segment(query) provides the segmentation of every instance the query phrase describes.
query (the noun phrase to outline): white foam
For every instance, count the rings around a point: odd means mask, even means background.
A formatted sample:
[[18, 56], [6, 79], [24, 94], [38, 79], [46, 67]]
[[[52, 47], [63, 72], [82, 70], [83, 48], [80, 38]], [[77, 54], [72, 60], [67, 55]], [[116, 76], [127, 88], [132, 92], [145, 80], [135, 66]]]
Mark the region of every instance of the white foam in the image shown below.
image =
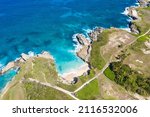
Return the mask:
[[4, 66], [1, 62], [0, 65], [0, 71]]
[[132, 32], [131, 31], [129, 27], [125, 28], [120, 28], [120, 29], [124, 30], [128, 32]]
[[77, 40], [76, 36], [79, 34], [75, 34], [72, 36], [73, 40], [76, 44], [72, 45], [75, 47], [75, 52], [78, 52], [82, 47]]
[[30, 52], [29, 50], [28, 55], [31, 57], [35, 56], [35, 53], [31, 51]]
[[120, 13], [124, 15], [128, 15], [129, 13], [128, 8], [130, 7], [126, 7], [124, 12]]
[[87, 40], [92, 41], [89, 36], [88, 34], [92, 32], [93, 30], [89, 28], [85, 29], [86, 28], [81, 29], [85, 32], [86, 39], [89, 39]]

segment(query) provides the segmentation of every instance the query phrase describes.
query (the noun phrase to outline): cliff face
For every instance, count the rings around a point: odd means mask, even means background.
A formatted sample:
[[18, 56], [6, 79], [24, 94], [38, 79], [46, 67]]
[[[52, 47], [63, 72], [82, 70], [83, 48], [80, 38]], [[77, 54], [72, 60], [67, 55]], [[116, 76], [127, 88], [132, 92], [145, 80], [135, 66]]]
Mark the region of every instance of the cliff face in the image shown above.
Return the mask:
[[132, 32], [136, 34], [141, 34], [147, 30], [150, 25], [149, 21], [150, 19], [149, 15], [150, 15], [149, 11], [145, 10], [150, 6], [150, 0], [138, 0], [138, 1], [140, 5], [140, 7], [129, 7], [128, 10], [128, 14], [126, 14], [132, 18], [132, 20], [129, 24], [129, 26]]
[[98, 38], [98, 34], [99, 36], [104, 30], [104, 28], [99, 27], [101, 28], [96, 27], [98, 28], [92, 29], [94, 30], [89, 33], [88, 34], [91, 40], [89, 40], [82, 34], [77, 34], [76, 39], [77, 37], [77, 41], [78, 41], [80, 45], [79, 44], [80, 48], [77, 52], [77, 56], [79, 57], [84, 61], [88, 63], [89, 63], [89, 60], [92, 48], [91, 45], [95, 40], [96, 42]]
[[89, 58], [91, 49], [91, 43], [85, 36], [81, 34], [77, 34], [76, 39], [77, 37], [77, 41], [79, 42], [80, 49], [76, 52], [77, 56], [81, 58], [83, 61], [88, 62], [89, 62]]
[[[141, 8], [149, 6], [150, 0], [139, 0], [141, 7], [132, 7], [128, 8], [128, 15], [134, 20], [130, 24], [131, 33], [120, 29], [114, 28], [106, 29], [100, 28], [96, 28], [88, 34], [91, 40], [88, 40], [85, 36], [81, 34], [77, 34], [76, 37], [80, 47], [76, 54], [84, 61], [89, 63], [77, 70], [78, 76], [73, 73], [69, 74], [69, 80], [67, 79], [68, 75], [65, 80], [72, 82], [72, 79], [76, 79], [75, 84], [73, 85], [67, 85], [62, 83], [64, 79], [59, 77], [55, 67], [55, 63], [53, 57], [47, 52], [43, 52], [40, 54], [34, 56], [30, 56], [26, 54], [22, 54], [20, 58], [16, 61], [8, 63], [6, 67], [2, 69], [1, 74], [2, 74], [11, 69], [16, 67], [20, 67], [20, 70], [13, 80], [6, 89], [2, 95], [2, 99], [73, 99], [69, 97], [65, 93], [59, 92], [55, 88], [51, 88], [45, 85], [53, 86], [55, 87], [59, 86], [69, 91], [68, 87], [72, 91], [77, 89], [85, 83], [87, 87], [92, 84], [86, 82], [88, 82], [97, 75], [99, 77], [95, 78], [100, 82], [97, 82], [97, 87], [93, 87], [96, 89], [90, 90], [81, 90], [82, 93], [85, 93], [86, 99], [91, 93], [90, 91], [100, 90], [97, 97], [93, 99], [141, 99], [131, 94], [125, 90], [130, 86], [135, 83], [128, 81], [130, 82], [129, 86], [127, 83], [125, 88], [123, 88], [125, 86], [118, 85], [115, 78], [116, 77], [113, 71], [108, 67], [110, 63], [115, 62], [121, 61], [123, 63], [119, 63], [119, 68], [117, 65], [117, 70], [122, 72], [116, 72], [118, 76], [121, 73], [125, 74], [125, 77], [129, 76], [128, 80], [132, 74], [128, 75], [132, 69], [136, 71], [135, 73], [139, 73], [141, 78], [143, 74], [148, 77], [150, 76], [149, 72], [150, 64], [149, 60], [150, 50], [150, 34], [149, 32], [145, 34], [150, 25], [150, 13], [149, 8]], [[143, 87], [137, 85], [136, 87], [131, 87], [131, 89], [136, 89], [134, 90], [141, 94], [145, 86], [150, 86], [150, 84], [142, 86]], [[90, 74], [85, 74], [85, 76], [82, 74], [86, 71], [89, 71], [89, 66], [90, 64]], [[140, 79], [140, 83], [149, 83], [144, 79]], [[139, 38], [137, 38], [142, 31], [145, 35]], [[125, 58], [122, 61], [121, 58]], [[143, 96], [142, 99], [146, 99]], [[101, 73], [101, 75], [97, 74]], [[123, 81], [127, 79], [121, 80]], [[104, 72], [101, 71], [104, 70]]]

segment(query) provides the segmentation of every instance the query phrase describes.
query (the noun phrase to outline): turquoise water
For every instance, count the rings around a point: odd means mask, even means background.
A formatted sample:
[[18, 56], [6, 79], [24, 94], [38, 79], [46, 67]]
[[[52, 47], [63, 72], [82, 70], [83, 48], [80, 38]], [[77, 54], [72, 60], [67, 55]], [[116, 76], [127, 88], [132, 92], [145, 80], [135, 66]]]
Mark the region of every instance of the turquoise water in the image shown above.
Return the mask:
[[70, 67], [75, 68], [79, 67], [83, 62], [78, 58], [76, 56], [74, 52], [75, 48], [74, 43], [72, 38], [73, 34], [78, 33], [85, 33], [85, 30], [94, 28], [95, 26], [112, 27], [110, 26], [119, 27], [127, 27], [127, 17], [121, 14], [127, 6], [133, 5], [135, 2], [135, 0], [12, 0], [0, 0], [0, 42], [1, 46], [0, 53], [0, 62], [1, 66], [5, 65], [8, 61], [16, 59], [22, 52], [28, 53], [30, 50], [36, 53], [40, 53], [43, 50], [49, 51], [54, 57], [56, 61], [57, 67], [59, 73], [63, 73], [69, 71]]
[[1, 91], [1, 90], [5, 87], [8, 82], [12, 80], [12, 78], [16, 75], [16, 71], [15, 70], [11, 70], [5, 73], [5, 74], [0, 76], [0, 93]]
[[[127, 20], [128, 18], [120, 13], [124, 11], [125, 7], [130, 6], [135, 4], [136, 0], [0, 0], [0, 69], [4, 66], [10, 61], [14, 60], [19, 57], [22, 52], [27, 53], [30, 51], [37, 53], [39, 53], [44, 50], [49, 52], [53, 55], [55, 59], [58, 72], [62, 74], [71, 70], [79, 67], [84, 62], [77, 57], [75, 53], [76, 44], [71, 37], [76, 33], [84, 33], [85, 35], [87, 29], [91, 29], [97, 26], [108, 27], [127, 27], [128, 22]], [[2, 87], [7, 83], [1, 84], [1, 82], [6, 82], [10, 79], [11, 75], [8, 71], [4, 76], [1, 76], [0, 80], [0, 87]], [[1, 81], [2, 79], [7, 79], [3, 81]]]

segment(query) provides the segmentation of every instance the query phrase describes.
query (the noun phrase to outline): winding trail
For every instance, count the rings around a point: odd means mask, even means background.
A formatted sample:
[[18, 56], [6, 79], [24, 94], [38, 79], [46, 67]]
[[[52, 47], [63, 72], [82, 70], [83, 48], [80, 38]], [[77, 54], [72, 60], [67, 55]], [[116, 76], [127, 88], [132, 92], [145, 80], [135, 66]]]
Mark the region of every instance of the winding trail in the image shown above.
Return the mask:
[[35, 82], [48, 87], [58, 90], [72, 97], [73, 99], [78, 100], [80, 100], [78, 98], [74, 96], [74, 93], [59, 87], [51, 84], [49, 83], [40, 82], [40, 81], [30, 78], [29, 79], [30, 82]]
[[108, 67], [110, 62], [108, 62], [103, 68], [100, 73], [99, 73], [94, 77], [88, 81], [84, 83], [84, 84], [74, 91], [75, 94], [77, 92], [86, 86], [87, 85], [94, 80], [99, 76], [102, 74], [103, 74], [103, 73], [107, 68]]
[[[84, 84], [74, 91], [74, 93], [78, 92], [79, 91], [85, 87], [87, 85], [98, 77], [103, 74], [103, 73], [107, 68], [111, 62], [112, 56], [113, 58], [113, 54], [110, 58], [109, 62], [106, 63], [106, 64], [100, 72], [101, 73], [99, 73], [94, 77], [88, 81], [84, 83]], [[143, 34], [139, 36], [134, 40], [132, 42], [125, 46], [124, 47], [123, 49], [137, 41], [138, 39], [146, 35], [150, 32], [150, 28], [148, 31]]]
[[146, 35], [150, 32], [150, 28], [148, 31], [141, 35], [136, 39], [138, 39]]
[[[112, 60], [113, 54], [110, 58], [110, 59], [103, 68], [98, 74], [88, 81], [86, 82], [81, 86], [73, 92], [71, 92], [62, 88], [51, 84], [46, 82], [47, 83], [41, 82], [40, 81], [30, 78], [29, 79], [30, 82], [35, 82], [45, 86], [47, 86], [54, 89], [58, 90], [72, 97], [73, 99], [78, 100], [79, 100], [75, 95], [75, 93], [81, 90], [82, 89], [94, 80], [104, 73], [104, 72], [108, 67]], [[124, 47], [123, 49], [137, 41], [138, 39], [146, 35], [150, 32], [150, 28], [148, 31], [138, 37], [130, 43], [125, 46]], [[3, 97], [10, 87], [6, 87], [8, 88], [2, 93], [1, 98]]]

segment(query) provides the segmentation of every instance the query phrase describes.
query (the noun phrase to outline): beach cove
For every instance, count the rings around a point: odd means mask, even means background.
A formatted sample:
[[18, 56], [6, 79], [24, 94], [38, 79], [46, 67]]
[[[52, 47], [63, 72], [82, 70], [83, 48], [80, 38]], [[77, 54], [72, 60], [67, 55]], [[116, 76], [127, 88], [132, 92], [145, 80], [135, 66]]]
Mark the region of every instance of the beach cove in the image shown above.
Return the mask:
[[[75, 69], [77, 69], [85, 63], [82, 60], [76, 56], [76, 42], [73, 41], [72, 36], [77, 33], [82, 33], [86, 35], [88, 29], [92, 29], [97, 26], [108, 27], [127, 27], [128, 24], [127, 17], [120, 13], [124, 11], [125, 7], [130, 6], [135, 4], [135, 0], [127, 0], [124, 2], [119, 1], [119, 3], [112, 1], [112, 5], [117, 9], [110, 10], [112, 6], [106, 3], [108, 1], [92, 1], [92, 5], [91, 3], [90, 6], [86, 6], [86, 1], [81, 1], [84, 3], [80, 3], [78, 0], [72, 1], [60, 1], [54, 0], [50, 2], [45, 0], [41, 3], [39, 2], [33, 2], [29, 1], [23, 2], [15, 2], [7, 4], [7, 0], [5, 1], [1, 1], [1, 6], [0, 13], [3, 15], [0, 15], [1, 25], [0, 25], [2, 30], [0, 32], [1, 42], [2, 46], [0, 51], [1, 55], [0, 58], [1, 68], [5, 66], [9, 62], [14, 60], [19, 57], [21, 53], [27, 53], [32, 51], [37, 54], [44, 50], [49, 51], [55, 59], [58, 73], [61, 74], [71, 72]], [[55, 12], [56, 8], [58, 13], [53, 16], [52, 12]], [[107, 16], [104, 14], [103, 10], [107, 11]], [[32, 13], [30, 7], [33, 6]], [[42, 17], [47, 17], [42, 21]], [[8, 21], [11, 17], [12, 21]], [[5, 45], [7, 42], [7, 47], [2, 45]], [[40, 8], [42, 9], [38, 10], [39, 6]], [[40, 20], [34, 20], [38, 18]], [[18, 9], [21, 10], [19, 13]], [[34, 13], [38, 11], [38, 13]], [[43, 5], [42, 8], [41, 4]], [[54, 20], [57, 19], [58, 21]], [[7, 78], [7, 73], [6, 76]]]

